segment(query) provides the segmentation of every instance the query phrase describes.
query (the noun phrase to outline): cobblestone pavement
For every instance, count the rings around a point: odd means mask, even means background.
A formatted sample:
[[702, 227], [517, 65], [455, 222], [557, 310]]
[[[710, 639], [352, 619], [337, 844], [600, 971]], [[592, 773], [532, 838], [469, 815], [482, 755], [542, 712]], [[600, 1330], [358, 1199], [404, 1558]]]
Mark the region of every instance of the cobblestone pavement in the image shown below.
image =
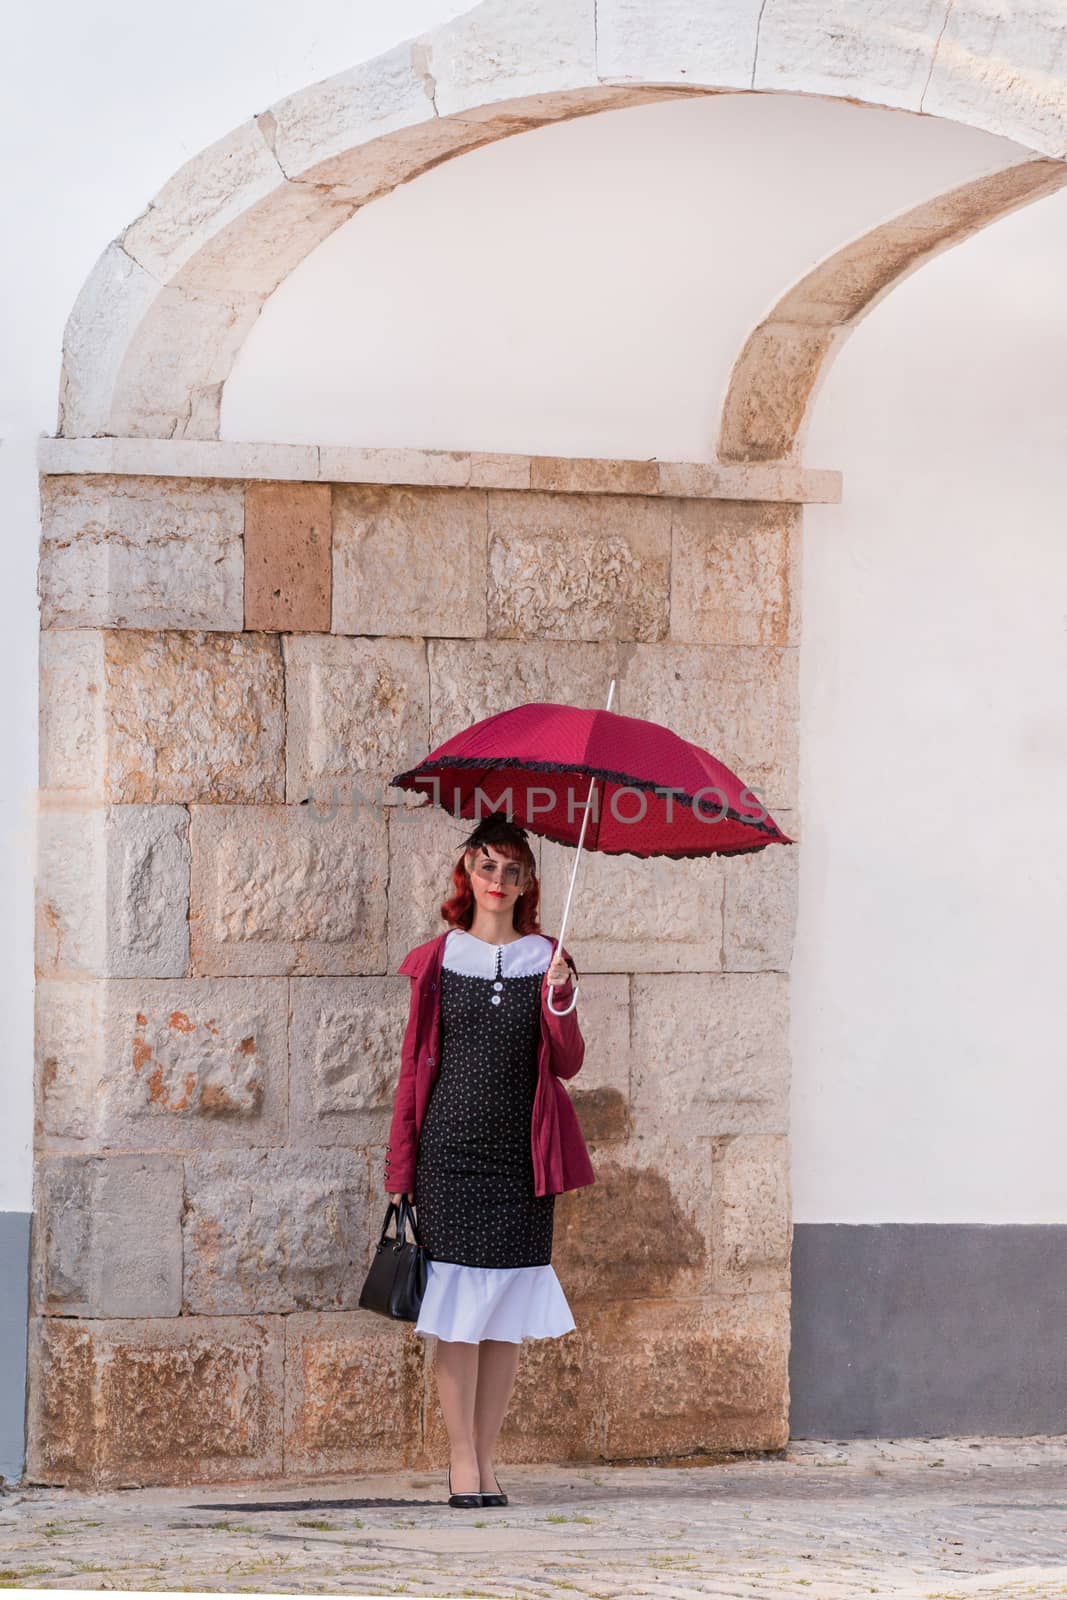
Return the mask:
[[917, 1600], [1067, 1600], [1067, 1436], [1013, 1440], [951, 1439], [791, 1443], [784, 1456], [696, 1466], [499, 1467], [512, 1502], [506, 1508], [463, 1511], [447, 1507], [444, 1471], [190, 1489], [138, 1489], [97, 1493], [17, 1487], [0, 1496], [0, 1581], [5, 1587], [371, 1595], [526, 1597], [715, 1597], [809, 1596], [813, 1600], [854, 1600], [869, 1595]]

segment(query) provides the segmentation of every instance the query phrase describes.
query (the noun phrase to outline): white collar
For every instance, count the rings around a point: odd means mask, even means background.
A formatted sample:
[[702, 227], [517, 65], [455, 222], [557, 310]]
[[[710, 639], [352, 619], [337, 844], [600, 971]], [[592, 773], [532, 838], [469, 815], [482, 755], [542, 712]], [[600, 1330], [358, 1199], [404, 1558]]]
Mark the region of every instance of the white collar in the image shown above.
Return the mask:
[[499, 971], [505, 978], [545, 972], [551, 963], [553, 943], [543, 934], [529, 934], [502, 945], [493, 945], [464, 930], [453, 928], [447, 934], [442, 964], [450, 970], [473, 976], [494, 977], [498, 971], [497, 958], [499, 953], [500, 960]]

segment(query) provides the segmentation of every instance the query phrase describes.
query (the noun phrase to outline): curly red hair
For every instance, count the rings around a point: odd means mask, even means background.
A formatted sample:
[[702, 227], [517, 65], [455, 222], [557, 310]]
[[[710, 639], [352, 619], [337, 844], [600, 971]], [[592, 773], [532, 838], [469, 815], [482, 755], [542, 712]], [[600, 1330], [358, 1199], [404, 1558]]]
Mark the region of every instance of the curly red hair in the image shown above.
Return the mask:
[[[539, 910], [540, 887], [536, 872], [535, 858], [524, 838], [517, 835], [513, 838], [501, 837], [492, 840], [493, 846], [500, 854], [520, 862], [531, 879], [530, 885], [515, 901], [513, 921], [517, 933], [521, 935], [540, 933]], [[474, 917], [475, 901], [464, 859], [471, 848], [468, 844], [461, 853], [452, 870], [453, 894], [440, 905], [440, 913], [450, 926], [469, 931]]]

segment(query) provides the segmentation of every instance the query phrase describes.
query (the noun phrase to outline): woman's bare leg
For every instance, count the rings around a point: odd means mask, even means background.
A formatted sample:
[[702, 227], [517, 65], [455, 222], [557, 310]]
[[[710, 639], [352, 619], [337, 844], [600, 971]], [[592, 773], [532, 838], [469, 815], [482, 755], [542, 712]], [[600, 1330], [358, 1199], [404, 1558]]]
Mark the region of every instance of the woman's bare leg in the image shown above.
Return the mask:
[[484, 1339], [478, 1347], [477, 1383], [473, 1417], [473, 1436], [480, 1479], [479, 1486], [482, 1493], [496, 1493], [498, 1489], [493, 1460], [496, 1442], [511, 1396], [518, 1367], [519, 1347], [518, 1342]]
[[458, 1493], [478, 1493], [480, 1486], [480, 1476], [474, 1436], [475, 1404], [479, 1366], [479, 1346], [474, 1343], [447, 1340], [436, 1338], [435, 1369], [440, 1403], [450, 1442], [452, 1492]]

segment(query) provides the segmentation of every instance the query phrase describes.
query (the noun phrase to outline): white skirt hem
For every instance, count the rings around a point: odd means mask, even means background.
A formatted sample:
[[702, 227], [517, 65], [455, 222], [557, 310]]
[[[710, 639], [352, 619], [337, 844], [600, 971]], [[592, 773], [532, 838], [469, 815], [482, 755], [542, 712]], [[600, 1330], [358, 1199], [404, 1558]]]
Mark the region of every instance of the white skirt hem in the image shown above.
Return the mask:
[[426, 1286], [414, 1332], [452, 1342], [477, 1343], [486, 1338], [517, 1343], [527, 1340], [561, 1336], [577, 1327], [553, 1266], [490, 1268], [429, 1260]]

